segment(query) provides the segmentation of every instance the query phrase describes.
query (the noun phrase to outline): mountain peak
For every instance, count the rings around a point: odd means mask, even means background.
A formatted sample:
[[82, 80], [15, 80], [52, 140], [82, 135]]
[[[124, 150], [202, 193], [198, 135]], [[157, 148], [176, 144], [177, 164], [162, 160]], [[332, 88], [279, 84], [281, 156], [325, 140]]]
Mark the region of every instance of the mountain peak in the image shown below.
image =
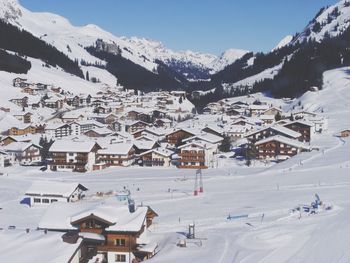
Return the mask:
[[282, 39], [276, 46], [274, 49], [271, 50], [274, 51], [288, 45], [289, 44], [290, 44], [293, 39], [293, 36], [292, 35], [288, 35]]
[[238, 59], [239, 59], [247, 53], [250, 51], [239, 49], [229, 49], [225, 51], [222, 54], [214, 60], [211, 65], [212, 69], [211, 73], [214, 73], [219, 71], [223, 69], [227, 66], [233, 63]]
[[332, 37], [336, 37], [347, 29], [350, 25], [350, 0], [342, 0], [337, 3], [328, 7], [321, 8], [314, 18], [306, 27], [302, 33], [300, 33], [294, 41], [294, 43], [312, 39], [320, 42], [327, 36]]
[[0, 3], [0, 18], [4, 19], [6, 21], [14, 21], [20, 17], [22, 16], [21, 6], [20, 5], [17, 0], [1, 0]]

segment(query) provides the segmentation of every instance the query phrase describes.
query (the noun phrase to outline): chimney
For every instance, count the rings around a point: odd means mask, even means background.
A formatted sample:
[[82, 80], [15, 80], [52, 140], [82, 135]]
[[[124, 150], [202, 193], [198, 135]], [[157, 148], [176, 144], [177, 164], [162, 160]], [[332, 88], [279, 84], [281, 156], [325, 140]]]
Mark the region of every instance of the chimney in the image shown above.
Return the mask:
[[134, 213], [136, 209], [135, 208], [135, 203], [133, 199], [128, 199], [128, 205], [129, 211], [130, 213]]

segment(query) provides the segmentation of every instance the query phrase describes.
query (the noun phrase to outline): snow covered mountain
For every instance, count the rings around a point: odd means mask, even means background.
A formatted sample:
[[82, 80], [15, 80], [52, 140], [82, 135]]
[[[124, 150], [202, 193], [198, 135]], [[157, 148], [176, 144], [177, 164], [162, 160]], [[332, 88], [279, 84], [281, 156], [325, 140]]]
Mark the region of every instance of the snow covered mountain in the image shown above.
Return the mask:
[[272, 52], [285, 46], [291, 43], [293, 39], [293, 36], [292, 35], [288, 35], [282, 39], [276, 46], [273, 50], [272, 48]]
[[306, 40], [312, 39], [320, 42], [326, 37], [335, 37], [342, 33], [349, 28], [350, 24], [350, 0], [342, 0], [337, 3], [328, 7], [321, 8], [314, 18], [305, 28], [293, 41], [293, 43], [302, 42]]
[[[93, 45], [97, 39], [101, 39], [105, 42], [118, 46], [122, 52], [120, 55], [154, 73], [158, 67], [157, 61], [161, 61], [166, 65], [178, 72], [191, 79], [207, 77], [211, 74], [221, 70], [246, 53], [248, 51], [230, 49], [219, 56], [191, 51], [184, 51], [176, 52], [167, 48], [160, 42], [147, 39], [134, 37], [130, 38], [122, 37], [117, 37], [95, 25], [88, 25], [80, 27], [73, 26], [68, 20], [58, 15], [47, 13], [38, 13], [32, 12], [21, 6], [17, 0], [1, 0], [0, 5], [0, 17], [6, 21], [30, 32], [55, 47], [69, 56], [72, 60], [85, 61], [88, 63], [105, 63], [85, 51], [85, 47]], [[200, 75], [195, 73], [199, 71]]]

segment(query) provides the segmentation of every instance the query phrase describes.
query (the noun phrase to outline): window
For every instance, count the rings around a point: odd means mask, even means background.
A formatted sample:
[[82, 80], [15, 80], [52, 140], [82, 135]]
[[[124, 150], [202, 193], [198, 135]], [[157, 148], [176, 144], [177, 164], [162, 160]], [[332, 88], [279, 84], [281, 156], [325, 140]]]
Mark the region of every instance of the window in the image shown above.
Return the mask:
[[57, 202], [59, 200], [55, 199], [51, 199], [51, 203]]
[[125, 246], [125, 239], [115, 239], [115, 245], [120, 247], [121, 246]]
[[39, 198], [34, 198], [34, 203], [41, 203], [41, 199]]
[[115, 262], [126, 262], [126, 255], [118, 254], [116, 254], [115, 257]]
[[69, 156], [73, 156], [75, 154], [73, 153], [69, 153]]
[[47, 203], [45, 204], [49, 203], [49, 199], [42, 199], [42, 203]]

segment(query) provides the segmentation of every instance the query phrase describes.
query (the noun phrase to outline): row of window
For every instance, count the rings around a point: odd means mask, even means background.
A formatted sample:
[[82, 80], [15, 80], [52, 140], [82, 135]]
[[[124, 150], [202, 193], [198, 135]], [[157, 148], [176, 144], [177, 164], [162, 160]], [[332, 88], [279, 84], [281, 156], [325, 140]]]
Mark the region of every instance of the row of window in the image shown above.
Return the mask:
[[63, 166], [65, 165], [59, 165], [58, 168], [61, 169], [73, 169], [76, 167], [73, 165], [69, 165]]
[[51, 202], [52, 203], [59, 201], [56, 199], [50, 199], [52, 200], [45, 198], [46, 199], [34, 198], [34, 203], [42, 203], [47, 204]]
[[[187, 162], [183, 162], [183, 166], [190, 166], [188, 165], [195, 166], [199, 164], [196, 162], [189, 162], [191, 163]], [[204, 162], [200, 162], [199, 165], [199, 166], [203, 166], [206, 164]]]

